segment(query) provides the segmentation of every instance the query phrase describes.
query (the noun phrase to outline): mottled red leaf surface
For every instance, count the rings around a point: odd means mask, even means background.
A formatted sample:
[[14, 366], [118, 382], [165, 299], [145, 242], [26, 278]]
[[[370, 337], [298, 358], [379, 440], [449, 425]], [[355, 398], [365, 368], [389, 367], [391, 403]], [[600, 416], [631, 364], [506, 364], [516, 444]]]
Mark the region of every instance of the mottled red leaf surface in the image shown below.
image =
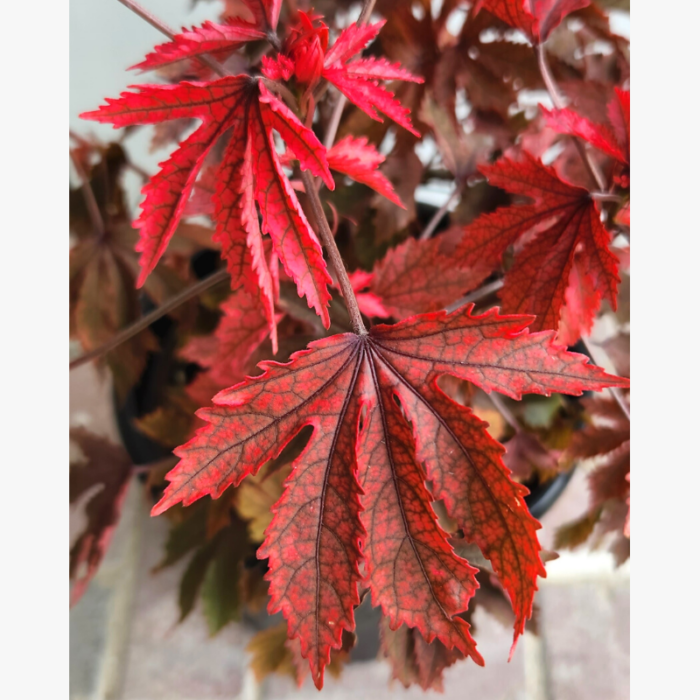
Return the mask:
[[385, 157], [378, 152], [375, 146], [369, 143], [367, 138], [363, 137], [356, 138], [350, 135], [336, 143], [327, 153], [329, 167], [333, 170], [347, 175], [352, 179], [366, 185], [404, 209], [405, 207], [396, 193], [391, 183], [379, 170], [379, 166], [385, 161]]
[[414, 314], [438, 310], [476, 287], [492, 270], [480, 264], [470, 268], [461, 268], [455, 264], [454, 259], [445, 252], [445, 242], [441, 236], [423, 241], [411, 238], [391, 250], [375, 266], [370, 284], [371, 293], [377, 298], [386, 312], [384, 315], [401, 319]]
[[85, 506], [86, 526], [70, 549], [70, 577], [75, 580], [71, 592], [71, 606], [81, 598], [98, 569], [112, 538], [119, 519], [132, 468], [132, 461], [123, 448], [82, 428], [71, 429], [70, 438], [82, 451], [84, 459], [71, 465], [69, 487], [71, 504], [75, 504], [80, 498], [93, 492]]
[[302, 124], [294, 114], [258, 81], [247, 76], [232, 76], [206, 83], [183, 82], [177, 85], [143, 85], [115, 100], [110, 99], [98, 111], [82, 114], [84, 118], [112, 124], [118, 127], [189, 117], [202, 120], [201, 126], [182, 143], [145, 187], [141, 216], [136, 223], [141, 235], [137, 248], [141, 255], [141, 273], [137, 284], [142, 285], [164, 252], [181, 216], [205, 157], [220, 137], [230, 131], [230, 140], [218, 172], [215, 202], [216, 235], [232, 274], [234, 288], [246, 282], [249, 275], [257, 279], [262, 288], [269, 320], [271, 312], [269, 276], [263, 265], [254, 199], [262, 213], [262, 230], [271, 237], [275, 253], [303, 296], [328, 328], [329, 278], [319, 241], [310, 226], [280, 163], [274, 144], [273, 130], [278, 131], [303, 167], [322, 179], [330, 189], [334, 188], [323, 147], [313, 133]]
[[511, 26], [523, 31], [533, 43], [538, 44], [546, 41], [551, 32], [559, 25], [566, 16], [575, 11], [588, 6], [591, 0], [479, 0], [478, 7], [488, 10], [497, 17]]
[[558, 343], [569, 346], [576, 344], [579, 338], [590, 335], [599, 305], [599, 296], [596, 291], [594, 275], [589, 274], [581, 263], [580, 256], [575, 256], [571, 270], [568, 286], [565, 293], [565, 304], [562, 306], [557, 338]]
[[[550, 168], [523, 151], [520, 161], [505, 158], [493, 165], [480, 168], [491, 184], [516, 195], [529, 197], [534, 203], [505, 207], [479, 217], [464, 229], [464, 236], [456, 254], [465, 266], [497, 264], [510, 245], [516, 244], [515, 262], [506, 275], [501, 296], [504, 310], [510, 313], [529, 313], [538, 316], [530, 328], [537, 330], [558, 328], [563, 307], [580, 314], [572, 335], [589, 327], [593, 315], [605, 297], [616, 309], [619, 261], [610, 248], [611, 237], [601, 222], [598, 210], [588, 191], [564, 181]], [[572, 332], [570, 327], [567, 334], [570, 341]]]
[[282, 610], [320, 688], [331, 648], [339, 648], [343, 630], [354, 629], [353, 608], [358, 602], [359, 564], [363, 561], [374, 604], [381, 606], [393, 630], [404, 624], [417, 628], [429, 644], [436, 639], [481, 663], [466, 622], [460, 617], [476, 588], [472, 567], [454, 553], [432, 510], [431, 501], [443, 499], [468, 541], [475, 542], [490, 560], [510, 596], [516, 614], [515, 637], [519, 635], [531, 610], [537, 575], [545, 575], [536, 534], [539, 524], [530, 516], [523, 499], [526, 489], [512, 481], [501, 459], [503, 448], [486, 433], [486, 424], [442, 393], [437, 380], [445, 373], [518, 399], [524, 393], [579, 393], [611, 385], [626, 386], [628, 381], [609, 376], [582, 357], [551, 344], [552, 333], [529, 333], [526, 328], [532, 317], [499, 316], [496, 310], [472, 317], [470, 305], [450, 314], [443, 312], [414, 317], [394, 326], [376, 326], [366, 335], [342, 334], [315, 341], [285, 364], [261, 362], [262, 373], [216, 395], [213, 407], [197, 414], [209, 424], [176, 453], [182, 460], [167, 477], [171, 484], [153, 511], [154, 516], [181, 501], [185, 506], [207, 494], [215, 498], [279, 454], [286, 444], [308, 424], [314, 428], [309, 444], [295, 462], [259, 555], [269, 558], [270, 611]]

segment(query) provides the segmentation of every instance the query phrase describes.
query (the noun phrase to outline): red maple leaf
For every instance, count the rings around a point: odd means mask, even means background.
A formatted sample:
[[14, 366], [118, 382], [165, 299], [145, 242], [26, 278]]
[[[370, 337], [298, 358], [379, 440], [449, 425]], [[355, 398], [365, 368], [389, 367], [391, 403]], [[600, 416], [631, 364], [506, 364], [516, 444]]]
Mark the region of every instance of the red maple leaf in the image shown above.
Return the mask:
[[[465, 293], [473, 289], [491, 272], [491, 268], [480, 266], [468, 269], [457, 266], [449, 253], [452, 247], [444, 235], [424, 241], [410, 238], [388, 252], [375, 266], [373, 272], [353, 275], [353, 282], [359, 292], [358, 301], [365, 315], [386, 318], [392, 316], [398, 320], [416, 314], [439, 310]], [[359, 291], [369, 286], [368, 292]]]
[[164, 252], [181, 216], [205, 157], [218, 139], [230, 131], [230, 136], [217, 176], [217, 188], [214, 197], [217, 240], [221, 245], [235, 288], [245, 283], [249, 290], [261, 289], [268, 321], [273, 322], [274, 292], [255, 205], [261, 209], [263, 231], [270, 234], [275, 253], [303, 296], [322, 318], [325, 328], [330, 324], [327, 308], [330, 298], [327, 286], [330, 281], [320, 244], [309, 224], [280, 163], [274, 144], [273, 129], [280, 134], [304, 168], [321, 177], [330, 189], [334, 188], [323, 147], [313, 133], [258, 80], [245, 76], [231, 76], [208, 82], [183, 82], [177, 85], [140, 85], [137, 92], [126, 92], [97, 111], [81, 114], [83, 118], [109, 123], [116, 127], [154, 123], [186, 117], [200, 119], [203, 123], [162, 165], [161, 169], [143, 189], [145, 197], [140, 218], [135, 224], [140, 230], [139, 250], [141, 271], [137, 284], [141, 286]]
[[187, 361], [194, 362], [207, 370], [204, 374], [198, 375], [188, 388], [188, 393], [201, 404], [208, 403], [213, 395], [221, 389], [239, 381], [245, 376], [251, 356], [270, 334], [270, 327], [265, 318], [259, 296], [252, 296], [243, 289], [239, 289], [220, 305], [223, 315], [213, 335], [201, 337], [192, 337], [180, 352], [180, 356]]
[[603, 298], [607, 298], [614, 309], [616, 305], [619, 261], [610, 249], [610, 235], [601, 222], [598, 210], [588, 191], [563, 181], [553, 170], [523, 151], [521, 161], [505, 158], [490, 166], [482, 166], [481, 170], [491, 184], [514, 194], [531, 198], [534, 203], [501, 208], [479, 217], [464, 229], [464, 235], [456, 254], [465, 266], [497, 264], [510, 244], [519, 244], [513, 266], [506, 274], [501, 296], [504, 310], [510, 313], [530, 313], [538, 316], [530, 328], [537, 330], [559, 328], [562, 308], [566, 305], [579, 314], [577, 326], [566, 333], [568, 341], [587, 329]]
[[328, 27], [316, 17], [299, 12], [300, 21], [292, 30], [290, 38], [285, 44], [284, 50], [287, 55], [281, 54], [275, 59], [263, 61], [263, 73], [271, 79], [290, 78], [293, 65], [296, 81], [307, 86], [307, 92], [313, 89], [320, 79], [324, 78], [330, 82], [354, 104], [376, 121], [382, 122], [381, 112], [415, 135], [420, 136], [411, 123], [408, 109], [395, 99], [394, 95], [379, 84], [379, 80], [399, 80], [422, 83], [424, 79], [414, 75], [397, 63], [392, 63], [386, 59], [373, 57], [353, 59], [376, 36], [387, 21], [361, 25], [354, 23], [342, 31], [333, 46], [328, 51]]
[[543, 43], [568, 14], [588, 6], [592, 0], [478, 0], [477, 9], [486, 9], [494, 15], [511, 26], [523, 31], [533, 44]]
[[420, 134], [411, 124], [409, 110], [401, 105], [390, 91], [379, 85], [379, 80], [399, 80], [422, 83], [423, 79], [414, 75], [397, 63], [392, 63], [386, 59], [370, 57], [350, 60], [358, 53], [376, 36], [387, 21], [381, 21], [375, 24], [359, 25], [355, 23], [343, 30], [334, 44], [325, 56], [321, 75], [331, 83], [353, 103], [369, 116], [379, 122], [383, 121], [379, 114], [384, 114], [419, 138]]
[[366, 137], [356, 138], [350, 135], [336, 143], [327, 153], [328, 166], [333, 170], [348, 175], [351, 179], [366, 185], [404, 209], [406, 208], [396, 193], [391, 183], [378, 169], [385, 160], [384, 156], [378, 152], [374, 145], [370, 144]]
[[242, 0], [251, 15], [252, 22], [239, 17], [227, 17], [225, 23], [221, 24], [208, 21], [197, 27], [193, 27], [174, 36], [172, 40], [157, 46], [148, 54], [143, 62], [133, 65], [131, 69], [149, 70], [161, 67], [184, 60], [209, 55], [220, 61], [224, 60], [244, 44], [250, 41], [263, 39], [276, 29], [281, 7], [281, 0]]
[[624, 164], [630, 164], [630, 93], [615, 86], [615, 95], [609, 103], [607, 109], [610, 125], [597, 124], [569, 109], [554, 110], [550, 111], [540, 106], [548, 126], [557, 132], [581, 138], [587, 141], [597, 148]]
[[208, 494], [216, 498], [279, 453], [307, 424], [314, 428], [309, 443], [294, 465], [258, 556], [269, 558], [270, 611], [281, 610], [288, 621], [290, 638], [298, 637], [318, 688], [332, 648], [340, 647], [343, 630], [354, 629], [353, 607], [359, 603], [360, 561], [364, 565], [374, 604], [381, 606], [393, 630], [404, 624], [417, 628], [428, 643], [436, 639], [483, 664], [461, 614], [476, 590], [475, 569], [455, 554], [430, 505], [441, 498], [469, 541], [476, 543], [491, 561], [511, 599], [516, 616], [515, 639], [531, 613], [537, 575], [545, 576], [536, 535], [539, 524], [530, 515], [522, 498], [528, 490], [511, 480], [502, 462], [503, 447], [487, 434], [485, 424], [442, 392], [437, 379], [445, 373], [518, 399], [524, 393], [573, 393], [629, 383], [588, 364], [586, 358], [551, 345], [552, 333], [528, 333], [529, 316], [500, 316], [496, 310], [472, 317], [470, 305], [450, 314], [443, 312], [414, 317], [394, 326], [377, 326], [365, 335], [341, 334], [316, 341], [285, 364], [261, 362], [262, 373], [216, 395], [213, 407], [197, 414], [209, 424], [176, 452], [182, 461], [167, 477], [171, 484], [152, 512], [156, 516], [178, 502], [187, 505]]

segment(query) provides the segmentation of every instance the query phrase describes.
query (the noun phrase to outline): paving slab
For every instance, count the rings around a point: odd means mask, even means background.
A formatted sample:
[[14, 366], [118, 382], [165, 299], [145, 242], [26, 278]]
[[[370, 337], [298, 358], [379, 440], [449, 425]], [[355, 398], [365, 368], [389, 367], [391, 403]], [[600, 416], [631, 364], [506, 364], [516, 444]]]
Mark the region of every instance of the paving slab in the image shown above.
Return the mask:
[[347, 664], [341, 677], [337, 680], [327, 674], [321, 696], [308, 677], [300, 690], [289, 677], [272, 676], [262, 685], [262, 700], [309, 700], [320, 697], [326, 700], [357, 700], [372, 697], [380, 697], [385, 700], [418, 700], [422, 698], [441, 698], [445, 700], [463, 700], [470, 697], [492, 700], [530, 700], [526, 691], [525, 666], [525, 653], [522, 643], [516, 651], [513, 659], [509, 664], [507, 660], [512, 640], [512, 630], [507, 629], [482, 610], [478, 609], [474, 615], [475, 637], [479, 650], [487, 664], [482, 669], [468, 659], [459, 662], [444, 672], [444, 692], [424, 691], [418, 687], [404, 688], [399, 682], [391, 680], [390, 664], [382, 660], [365, 661]]
[[629, 586], [622, 583], [587, 581], [587, 582], [545, 586], [540, 593], [541, 620], [544, 640], [544, 654], [547, 671], [548, 698], [556, 700], [628, 700], [630, 693], [629, 675], [630, 671], [629, 617], [630, 605]]
[[197, 608], [182, 624], [178, 624], [179, 614], [177, 599], [178, 586], [186, 561], [155, 574], [151, 571], [162, 558], [168, 527], [167, 518], [150, 518], [146, 503], [143, 510], [143, 544], [138, 570], [127, 656], [125, 662], [122, 700], [205, 700], [236, 697], [242, 690], [247, 663], [245, 648], [253, 632], [243, 625], [229, 624], [216, 637], [211, 638], [201, 612]]

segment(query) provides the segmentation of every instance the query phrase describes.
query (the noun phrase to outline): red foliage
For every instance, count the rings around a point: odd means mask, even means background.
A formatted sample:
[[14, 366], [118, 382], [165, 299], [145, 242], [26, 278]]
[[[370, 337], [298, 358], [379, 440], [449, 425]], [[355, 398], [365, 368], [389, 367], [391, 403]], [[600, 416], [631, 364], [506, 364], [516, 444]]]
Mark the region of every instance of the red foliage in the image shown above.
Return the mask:
[[[548, 394], [552, 391], [580, 394], [582, 390], [627, 383], [586, 364], [586, 358], [551, 346], [551, 333], [527, 334], [528, 317], [500, 316], [494, 312], [472, 317], [469, 307], [448, 315], [441, 313], [415, 317], [395, 326], [375, 326], [366, 337], [348, 334], [327, 338], [294, 355], [290, 364], [262, 363], [263, 373], [215, 396], [216, 407], [197, 413], [210, 424], [176, 452], [182, 461], [167, 477], [171, 483], [152, 513], [158, 515], [176, 503], [189, 504], [208, 494], [216, 498], [277, 454], [306, 424], [315, 427], [312, 439], [295, 465], [259, 556], [270, 558], [271, 611], [282, 610], [288, 621], [292, 638], [298, 636], [319, 688], [331, 648], [340, 646], [342, 629], [353, 630], [352, 607], [358, 603], [359, 561], [364, 558], [374, 603], [382, 606], [394, 629], [404, 622], [419, 629], [429, 643], [435, 638], [481, 661], [464, 621], [455, 615], [465, 609], [476, 587], [467, 564], [455, 556], [429, 505], [441, 497], [469, 540], [477, 543], [500, 577], [516, 612], [515, 639], [522, 631], [531, 610], [537, 575], [545, 576], [535, 532], [539, 525], [529, 514], [522, 498], [526, 490], [511, 480], [501, 460], [503, 448], [486, 433], [485, 425], [467, 409], [451, 401], [437, 386], [439, 376], [446, 373], [518, 399], [524, 393]], [[425, 464], [433, 488], [430, 496], [420, 464]]]
[[373, 145], [369, 144], [366, 138], [356, 138], [348, 136], [335, 144], [327, 153], [328, 164], [331, 169], [347, 175], [355, 181], [363, 183], [399, 206], [405, 209], [405, 207], [395, 192], [391, 182], [377, 169], [386, 160]]
[[[563, 181], [553, 170], [523, 151], [521, 161], [504, 158], [494, 165], [480, 168], [490, 183], [516, 195], [522, 195], [533, 200], [532, 204], [512, 206], [479, 217], [464, 229], [464, 236], [457, 253], [465, 266], [496, 264], [512, 244], [519, 244], [514, 265], [506, 274], [504, 287], [501, 294], [504, 310], [514, 313], [530, 313], [538, 316], [531, 327], [535, 330], [558, 329], [563, 306], [569, 306], [569, 324], [576, 326], [565, 334], [569, 340], [576, 340], [583, 330], [589, 330], [593, 315], [605, 297], [615, 309], [619, 261], [610, 249], [610, 235], [602, 224], [599, 211], [587, 190]], [[572, 308], [580, 312], [576, 317], [570, 313]]]
[[182, 83], [177, 86], [139, 86], [138, 92], [126, 93], [97, 110], [80, 116], [120, 127], [186, 117], [200, 118], [203, 123], [176, 151], [144, 188], [145, 198], [140, 219], [135, 223], [140, 229], [141, 274], [137, 283], [141, 286], [164, 252], [175, 229], [206, 155], [225, 131], [232, 131], [218, 174], [215, 201], [217, 235], [231, 273], [234, 288], [256, 275], [266, 302], [266, 312], [272, 320], [271, 287], [254, 206], [256, 200], [263, 215], [263, 228], [271, 236], [275, 252], [287, 272], [297, 283], [300, 296], [304, 295], [328, 328], [329, 278], [318, 239], [309, 224], [279, 161], [272, 136], [273, 128], [279, 132], [304, 168], [321, 177], [331, 190], [334, 186], [323, 148], [313, 133], [260, 82], [245, 76], [223, 78], [209, 83]]
[[[157, 124], [156, 145], [176, 139], [199, 122], [148, 182], [137, 222], [140, 274], [136, 282], [159, 303], [170, 265], [190, 275], [190, 245], [171, 261], [182, 216], [206, 215], [216, 224], [213, 236], [190, 231], [198, 249], [216, 247], [231, 278], [232, 293], [191, 300], [202, 316], [183, 325], [178, 357], [200, 366], [193, 380], [165, 390], [171, 401], [137, 422], [152, 434], [183, 424], [165, 437], [180, 458], [153, 515], [212, 496], [184, 514], [168, 563], [196, 547], [180, 592], [184, 615], [200, 593], [209, 602], [213, 631], [235, 617], [241, 599], [265, 601], [287, 619], [288, 640], [275, 631], [256, 646], [258, 669], [269, 669], [271, 656], [303, 679], [302, 657], [320, 689], [326, 668], [348, 655], [362, 585], [382, 612], [382, 647], [400, 681], [440, 690], [443, 670], [466, 655], [484, 665], [470, 632], [468, 607], [477, 590], [477, 547], [493, 571], [493, 587], [510, 600], [514, 618], [513, 649], [532, 614], [538, 576], [546, 576], [537, 535], [540, 526], [526, 508], [523, 472], [553, 473], [562, 461], [596, 457], [590, 513], [561, 539], [562, 547], [575, 545], [599, 523], [629, 539], [629, 421], [620, 401], [586, 400], [566, 419], [555, 400], [539, 402], [530, 417], [499, 401], [491, 427], [480, 419], [478, 396], [495, 391], [511, 399], [630, 386], [564, 348], [590, 332], [604, 299], [616, 311], [622, 267], [611, 236], [629, 226], [630, 105], [623, 42], [611, 33], [605, 16], [585, 0], [481, 0], [470, 8], [458, 37], [450, 35], [448, 19], [460, 4], [445, 0], [437, 17], [402, 3], [377, 3], [390, 21], [346, 26], [332, 45], [323, 17], [288, 6], [277, 36], [282, 0], [234, 0], [221, 20], [182, 31], [135, 66], [177, 83], [138, 86], [83, 117], [119, 127]], [[71, 225], [79, 231], [71, 256], [72, 331], [90, 350], [111, 337], [140, 310], [134, 287], [136, 268], [122, 196], [113, 183], [100, 194], [101, 177], [119, 174], [108, 158], [91, 169], [91, 148], [83, 144], [71, 154], [87, 172], [84, 209]], [[88, 505], [89, 526], [71, 553], [71, 573], [88, 566], [73, 592], [79, 596], [98, 565], [117, 519], [131, 465], [123, 456], [77, 432], [91, 465], [96, 454], [112, 471], [71, 472], [72, 500], [97, 482], [105, 487]], [[543, 43], [572, 11], [591, 37], [603, 37], [613, 48], [605, 60], [582, 63], [563, 41], [548, 77]], [[420, 234], [415, 189], [445, 172], [456, 195]], [[556, 75], [571, 107], [533, 115], [511, 113], [522, 89], [550, 88]], [[133, 365], [129, 388], [155, 345], [145, 333], [109, 357], [111, 368]], [[322, 186], [335, 191], [331, 170], [375, 190], [352, 186], [324, 196], [334, 224], [323, 228]], [[502, 307], [477, 314], [465, 294], [485, 305], [503, 278]], [[332, 85], [356, 107], [343, 116], [324, 100]], [[422, 133], [433, 137], [438, 151], [429, 163], [414, 148]], [[256, 574], [239, 570], [254, 550], [268, 565]], [[259, 377], [244, 377], [271, 350], [289, 363], [261, 362]], [[357, 307], [367, 316], [398, 321], [364, 330]], [[539, 160], [560, 139], [564, 148], [551, 167]], [[506, 25], [521, 30], [536, 49], [509, 40]], [[457, 115], [460, 89], [473, 109], [467, 120]], [[380, 81], [402, 81], [400, 102]], [[599, 193], [580, 185], [589, 174], [597, 175]], [[321, 233], [334, 267], [332, 279], [317, 234]], [[617, 343], [623, 375], [629, 339]], [[341, 289], [349, 313], [344, 312], [329, 286]], [[389, 140], [384, 115], [401, 127]], [[507, 440], [512, 474], [496, 436]], [[214, 393], [213, 406], [193, 413], [188, 403], [207, 404]], [[571, 437], [581, 413], [591, 422]], [[547, 430], [527, 430], [528, 419], [541, 427], [546, 412]], [[321, 180], [299, 182], [298, 168]], [[340, 257], [358, 268], [348, 276]], [[449, 209], [450, 229], [437, 222]], [[278, 154], [275, 132], [287, 148]], [[407, 104], [420, 118], [414, 127]]]
[[419, 241], [411, 238], [390, 251], [376, 266], [369, 280], [371, 293], [376, 300], [377, 306], [374, 314], [368, 311], [368, 315], [387, 317], [392, 316], [399, 319], [415, 314], [438, 310], [474, 288], [489, 274], [490, 270], [483, 266], [461, 269], [455, 265], [444, 236], [424, 241]]
[[404, 625], [393, 631], [387, 618], [383, 616], [381, 626], [381, 647], [383, 655], [388, 658], [392, 666], [393, 676], [407, 688], [413, 683], [417, 683], [425, 690], [433, 689], [442, 692], [442, 674], [445, 669], [464, 657], [458, 648], [448, 649], [438, 638], [429, 644], [418, 631]]
[[423, 79], [414, 75], [396, 63], [391, 63], [385, 59], [366, 58], [350, 61], [352, 57], [366, 46], [379, 32], [386, 22], [379, 22], [373, 25], [361, 25], [353, 24], [342, 32], [331, 49], [326, 55], [322, 75], [353, 103], [371, 117], [379, 122], [383, 121], [378, 113], [384, 114], [416, 136], [420, 136], [419, 132], [411, 125], [409, 110], [401, 105], [388, 90], [379, 85], [379, 80], [401, 80], [422, 83]]

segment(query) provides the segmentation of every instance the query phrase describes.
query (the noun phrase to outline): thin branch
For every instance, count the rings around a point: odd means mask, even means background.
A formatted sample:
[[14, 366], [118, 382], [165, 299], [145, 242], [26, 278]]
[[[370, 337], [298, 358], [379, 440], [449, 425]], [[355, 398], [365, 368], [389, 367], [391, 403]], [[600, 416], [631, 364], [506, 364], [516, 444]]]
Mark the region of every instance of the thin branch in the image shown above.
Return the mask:
[[88, 178], [78, 159], [71, 149], [70, 154], [71, 160], [76, 170], [81, 181], [81, 187], [91, 221], [98, 236], [102, 237], [105, 232], [105, 228], [104, 221]]
[[[566, 108], [566, 100], [560, 92], [548, 65], [546, 57], [546, 53], [543, 44], [538, 44], [535, 50], [541, 75], [545, 84], [546, 88], [554, 106], [558, 110]], [[582, 159], [586, 167], [600, 190], [604, 193], [608, 189], [606, 185], [605, 179], [598, 165], [581, 140], [576, 137], [572, 137]]]
[[307, 171], [302, 171], [301, 176], [316, 222], [317, 228], [335, 271], [354, 331], [357, 335], [367, 335], [367, 330], [364, 324], [357, 300], [342, 259], [324, 212], [315, 184], [313, 176]]
[[[361, 336], [367, 334], [367, 330], [364, 324], [357, 300], [340, 253], [322, 207], [315, 178], [308, 171], [302, 171], [301, 175], [307, 195], [309, 199], [320, 235], [335, 271], [354, 332]], [[346, 100], [345, 96], [340, 94], [327, 129], [324, 140], [324, 146], [328, 151], [333, 146]], [[373, 11], [376, 0], [363, 0], [363, 6], [358, 21], [358, 25], [366, 23]]]
[[94, 145], [83, 137], [69, 129], [69, 137], [77, 142], [80, 146], [90, 148]]
[[491, 402], [506, 421], [516, 433], [520, 433], [522, 429], [517, 419], [510, 409], [505, 403], [501, 395], [493, 391], [492, 393], [486, 394]]
[[120, 331], [111, 339], [102, 345], [81, 356], [70, 362], [70, 371], [109, 352], [124, 342], [133, 337], [159, 319], [181, 305], [228, 278], [228, 271], [224, 269], [215, 273], [177, 294], [156, 309]]
[[445, 202], [434, 215], [426, 227], [419, 236], [419, 240], [425, 240], [429, 239], [447, 211], [454, 201], [458, 198], [461, 193], [462, 188], [459, 183], [456, 183], [456, 187]]
[[[174, 39], [176, 32], [165, 23], [133, 0], [117, 0], [123, 5], [143, 19], [156, 29], [172, 40]], [[227, 72], [218, 62], [206, 55], [201, 55], [194, 57], [208, 67], [221, 77], [227, 76]]]
[[138, 175], [145, 181], [149, 180], [151, 177], [151, 175], [141, 167], [134, 163], [129, 159], [127, 159], [126, 166], [136, 173]]
[[[328, 151], [333, 146], [338, 129], [341, 121], [342, 113], [347, 102], [347, 98], [341, 92], [334, 107], [324, 139], [324, 146]], [[377, 0], [364, 0], [362, 9], [357, 24], [361, 25], [368, 22]]]
[[337, 101], [334, 107], [324, 139], [324, 147], [328, 150], [332, 149], [339, 126], [344, 108], [347, 102], [347, 99], [344, 94], [339, 93]]
[[464, 305], [468, 303], [474, 303], [483, 299], [489, 296], [503, 287], [504, 283], [503, 279], [499, 279], [492, 282], [488, 283], [468, 294], [446, 307], [446, 311], [452, 312]]
[[589, 195], [595, 200], [603, 202], [613, 202], [618, 203], [622, 201], [622, 198], [618, 195], [606, 192], [593, 192]]
[[285, 85], [280, 82], [263, 77], [258, 78], [269, 90], [278, 94], [291, 109], [297, 113], [298, 109], [294, 95]]
[[369, 21], [369, 19], [376, 3], [376, 0], [364, 0], [362, 9], [358, 19], [358, 25], [362, 25]]
[[629, 407], [625, 401], [621, 391], [618, 387], [611, 387], [607, 389], [612, 395], [615, 400], [628, 420], [631, 421], [630, 411]]

